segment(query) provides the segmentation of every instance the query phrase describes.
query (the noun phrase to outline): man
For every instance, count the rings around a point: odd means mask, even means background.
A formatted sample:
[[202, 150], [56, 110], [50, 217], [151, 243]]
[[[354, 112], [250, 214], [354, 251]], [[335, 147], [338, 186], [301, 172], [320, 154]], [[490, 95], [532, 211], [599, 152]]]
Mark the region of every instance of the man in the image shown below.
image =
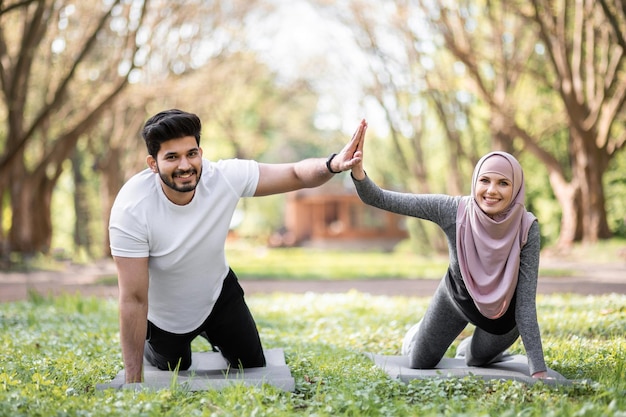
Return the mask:
[[148, 151], [147, 162], [148, 168], [132, 177], [121, 189], [113, 205], [109, 227], [111, 250], [118, 272], [121, 347], [124, 361], [126, 383], [142, 382], [143, 358], [160, 369], [188, 369], [191, 364], [191, 341], [198, 336], [206, 338], [232, 366], [249, 367], [265, 366], [265, 359], [255, 322], [245, 302], [242, 290], [235, 275], [226, 262], [224, 247], [232, 215], [241, 197], [262, 196], [319, 186], [336, 174], [350, 169], [361, 160], [361, 144], [367, 125], [363, 120], [352, 138], [339, 153], [327, 158], [313, 158], [285, 164], [267, 164], [254, 161], [233, 159], [214, 162], [203, 159], [200, 144], [201, 121], [196, 115], [174, 109], [158, 113], [147, 121], [142, 132]]

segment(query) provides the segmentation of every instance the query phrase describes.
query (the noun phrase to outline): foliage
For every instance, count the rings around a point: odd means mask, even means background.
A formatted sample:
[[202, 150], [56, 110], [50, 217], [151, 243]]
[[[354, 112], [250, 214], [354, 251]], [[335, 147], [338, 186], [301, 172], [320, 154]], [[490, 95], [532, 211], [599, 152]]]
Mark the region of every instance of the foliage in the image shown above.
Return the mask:
[[[325, 22], [339, 16], [344, 29], [354, 31], [355, 50], [344, 52], [338, 43], [329, 47], [328, 59], [307, 63], [315, 75], [286, 77], [279, 72], [293, 63], [272, 59], [267, 45], [281, 43], [280, 35], [266, 33], [258, 28], [276, 24], [278, 3], [264, 0], [241, 2], [193, 2], [97, 1], [97, 5], [65, 1], [3, 2], [0, 11], [3, 50], [0, 139], [6, 181], [2, 198], [2, 246], [21, 254], [61, 248], [71, 256], [93, 256], [107, 250], [106, 233], [107, 212], [120, 183], [136, 166], [138, 121], [159, 110], [175, 106], [200, 112], [205, 123], [204, 136], [212, 140], [205, 150], [208, 157], [251, 157], [266, 162], [282, 162], [327, 154], [341, 144], [337, 132], [320, 131], [313, 125], [323, 108], [332, 108], [333, 117], [351, 107], [356, 97], [339, 96], [337, 104], [329, 104], [328, 86], [345, 80], [363, 89], [360, 113], [376, 107], [368, 141], [367, 163], [379, 183], [417, 192], [467, 189], [467, 180], [476, 157], [491, 147], [489, 142], [499, 132], [516, 139], [513, 148], [531, 156], [533, 149], [520, 143], [519, 131], [500, 132], [493, 126], [521, 128], [557, 161], [567, 182], [571, 179], [567, 109], [555, 88], [561, 84], [548, 59], [550, 46], [535, 39], [542, 32], [533, 26], [528, 2], [499, 3], [472, 1], [431, 6], [459, 17], [449, 30], [436, 24], [446, 15], [439, 12], [428, 15], [428, 2], [368, 2], [365, 8], [358, 2], [306, 1], [308, 6], [323, 8]], [[599, 49], [586, 57], [597, 56], [598, 65], [572, 72], [614, 87], [590, 89], [608, 97], [619, 91], [624, 58], [611, 40], [623, 25], [623, 15], [615, 13], [614, 19], [606, 22], [600, 9], [583, 15], [577, 2], [568, 13], [602, 20], [587, 29], [604, 35], [596, 37], [580, 36], [581, 42], [597, 39]], [[529, 202], [547, 225], [542, 231], [546, 241], [554, 241], [560, 230], [561, 208], [555, 198], [545, 160], [534, 154], [524, 165], [533, 184]], [[616, 122], [600, 132], [609, 132], [616, 159], [604, 179], [607, 215], [610, 229], [624, 236], [623, 175], [623, 123]], [[281, 199], [252, 199], [242, 207], [247, 211], [246, 234], [266, 236], [281, 226]], [[446, 246], [439, 234], [418, 222], [410, 225], [414, 245], [429, 239], [427, 247]], [[463, 36], [470, 50], [455, 56], [453, 48], [466, 44], [445, 42], [448, 35]], [[340, 54], [348, 65], [339, 75], [331, 70]], [[482, 81], [495, 104], [474, 90]], [[615, 61], [602, 58], [604, 51], [617, 51]], [[617, 77], [611, 78], [598, 67], [614, 68]], [[554, 7], [553, 13], [568, 11], [565, 3]], [[604, 106], [597, 111], [582, 111], [590, 117], [602, 114]], [[623, 120], [624, 110], [616, 108], [615, 121]], [[491, 91], [495, 85], [505, 86], [507, 91]], [[316, 47], [325, 41], [315, 32]], [[573, 36], [573, 28], [566, 26], [564, 35]], [[70, 160], [76, 177], [69, 178]], [[16, 157], [19, 165], [6, 163]], [[76, 172], [85, 176], [81, 185]]]
[[[54, 187], [81, 139], [92, 129], [102, 114], [122, 92], [139, 66], [139, 29], [146, 30], [144, 25], [145, 11], [137, 2], [111, 2], [95, 7], [81, 3], [39, 1], [13, 3], [0, 13], [1, 89], [0, 113], [6, 116], [2, 120], [4, 134], [0, 138], [2, 149], [0, 168], [6, 181], [0, 183], [0, 193], [7, 198], [8, 229], [1, 235], [3, 256], [8, 257], [11, 251], [27, 255], [49, 250], [52, 227], [50, 204]], [[144, 53], [150, 48], [144, 44]]]
[[607, 211], [611, 228], [615, 235], [626, 238], [626, 201], [623, 197], [626, 193], [626, 178], [623, 173], [626, 172], [626, 152], [622, 152], [615, 157], [611, 163], [604, 179], [606, 186], [606, 197]]
[[[605, 204], [614, 205], [615, 194], [604, 190], [609, 160], [624, 151], [624, 88], [623, 13], [595, 2], [496, 2], [471, 0], [458, 2], [396, 1], [393, 5], [370, 1], [366, 9], [359, 0], [327, 7], [335, 9], [348, 5], [334, 13], [347, 22], [370, 63], [371, 81], [367, 99], [376, 101], [385, 114], [390, 132], [386, 147], [394, 163], [385, 163], [395, 177], [403, 180], [402, 189], [426, 193], [436, 182], [427, 179], [436, 177], [445, 182], [447, 193], [456, 194], [466, 187], [468, 176], [464, 171], [486, 150], [498, 149], [533, 158], [533, 163], [525, 166], [525, 170], [541, 188], [534, 190], [534, 208], [546, 212], [546, 238], [566, 246], [578, 241], [593, 242], [610, 236], [614, 213], [606, 213]], [[419, 230], [420, 238], [436, 243], [431, 236]], [[427, 163], [433, 160], [438, 162], [434, 169]]]
[[[286, 393], [269, 386], [254, 388], [236, 385], [219, 391], [189, 392], [174, 384], [170, 389], [134, 391], [95, 390], [96, 384], [109, 381], [121, 368], [116, 305], [113, 301], [72, 296], [50, 299], [33, 296], [29, 301], [0, 304], [0, 416], [257, 416], [332, 416], [341, 415], [406, 416], [416, 415], [499, 416], [626, 416], [626, 401], [623, 395], [626, 385], [626, 345], [623, 339], [626, 319], [626, 297], [622, 295], [587, 297], [568, 295], [543, 296], [537, 299], [547, 364], [568, 378], [587, 381], [570, 386], [555, 387], [539, 384], [528, 386], [514, 382], [487, 382], [470, 378], [420, 381], [406, 384], [391, 380], [364, 356], [364, 352], [397, 354], [404, 333], [425, 310], [428, 300], [424, 298], [372, 296], [355, 292], [334, 295], [322, 294], [255, 296], [248, 299], [266, 348], [282, 347], [296, 383], [296, 392]], [[206, 343], [198, 341], [191, 347], [195, 350], [206, 350]], [[519, 341], [511, 348], [515, 354], [524, 351]]]
[[[227, 158], [257, 159], [261, 162], [285, 162], [326, 154], [328, 149], [339, 147], [345, 138], [332, 137], [322, 141], [312, 127], [314, 94], [296, 86], [278, 85], [273, 74], [250, 53], [225, 53], [219, 59], [209, 63], [188, 76], [169, 80], [162, 87], [176, 90], [178, 95], [156, 98], [149, 105], [149, 111], [157, 112], [165, 108], [179, 108], [197, 113], [201, 117], [203, 128], [201, 143], [204, 158], [215, 161]], [[145, 146], [139, 136], [140, 127], [133, 125], [134, 130], [125, 130], [112, 138], [111, 129], [129, 122], [125, 120], [105, 121], [93, 134], [88, 151], [78, 148], [83, 153], [84, 167], [77, 167], [85, 171], [96, 165], [93, 159], [102, 161], [106, 152], [111, 153], [113, 148], [119, 149], [118, 158], [129, 154], [135, 156], [124, 163], [127, 172], [114, 190], [108, 190], [112, 195], [108, 204], [112, 204], [119, 187], [132, 175], [145, 168]], [[238, 229], [238, 233], [265, 238], [282, 226], [283, 195], [243, 200], [238, 208], [245, 214], [243, 223]], [[73, 205], [72, 199], [76, 192], [70, 174], [65, 174], [57, 185], [53, 202], [53, 248], [61, 248], [72, 257], [77, 256], [74, 230], [77, 219], [67, 209]], [[90, 254], [109, 253], [102, 247], [105, 240], [102, 235], [108, 223], [107, 211], [103, 209], [102, 193], [97, 180], [104, 181], [107, 176], [84, 173], [90, 187], [85, 186], [84, 198], [89, 208], [90, 245], [86, 248]], [[143, 88], [134, 85], [130, 91], [138, 95], [146, 94]], [[142, 123], [149, 115], [142, 112], [140, 116]], [[107, 161], [99, 165], [109, 165], [117, 161]], [[137, 106], [132, 101], [128, 106]], [[204, 85], [200, 91], [197, 85]]]

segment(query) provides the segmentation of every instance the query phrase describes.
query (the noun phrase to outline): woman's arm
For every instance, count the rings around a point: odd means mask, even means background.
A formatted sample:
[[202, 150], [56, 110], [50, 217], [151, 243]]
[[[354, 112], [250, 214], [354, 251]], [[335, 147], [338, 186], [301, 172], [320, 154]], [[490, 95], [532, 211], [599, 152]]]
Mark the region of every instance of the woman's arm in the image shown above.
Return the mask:
[[459, 197], [454, 197], [442, 194], [417, 194], [397, 192], [386, 190], [378, 187], [367, 175], [360, 181], [353, 176], [353, 181], [359, 196], [364, 203], [381, 209], [395, 213], [432, 221], [444, 228], [451, 221], [455, 221], [456, 211]]
[[540, 250], [540, 236], [538, 223], [534, 222], [529, 231], [528, 240], [526, 244], [522, 249], [520, 257], [520, 269], [517, 287], [516, 304], [516, 321], [528, 358], [530, 374], [536, 377], [543, 377], [548, 376], [545, 372], [547, 368], [545, 363], [539, 326], [537, 317], [536, 300]]
[[367, 176], [364, 167], [364, 153], [365, 135], [363, 134], [357, 145], [358, 157], [351, 166], [351, 175], [359, 196], [364, 203], [378, 208], [399, 214], [430, 220], [438, 224], [443, 228], [448, 224], [451, 206], [455, 214], [458, 201], [454, 201], [454, 198], [446, 195], [401, 193], [381, 189]]

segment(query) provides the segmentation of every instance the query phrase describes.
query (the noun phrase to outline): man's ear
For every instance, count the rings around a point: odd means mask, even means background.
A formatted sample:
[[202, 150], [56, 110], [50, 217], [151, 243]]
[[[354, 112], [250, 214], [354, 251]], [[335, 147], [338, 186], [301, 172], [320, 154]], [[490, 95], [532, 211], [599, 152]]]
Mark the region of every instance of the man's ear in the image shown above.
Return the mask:
[[146, 161], [149, 168], [155, 173], [159, 172], [158, 171], [157, 162], [155, 158], [153, 156], [149, 155], [146, 157]]

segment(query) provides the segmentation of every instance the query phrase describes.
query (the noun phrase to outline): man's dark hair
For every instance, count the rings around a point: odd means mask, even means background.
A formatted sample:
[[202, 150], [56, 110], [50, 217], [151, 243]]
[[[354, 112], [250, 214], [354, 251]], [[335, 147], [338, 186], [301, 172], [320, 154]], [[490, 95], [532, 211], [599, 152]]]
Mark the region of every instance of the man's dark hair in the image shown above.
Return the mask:
[[158, 113], [147, 120], [142, 131], [142, 136], [146, 144], [148, 152], [152, 157], [156, 158], [162, 143], [169, 140], [182, 138], [188, 136], [194, 136], [199, 147], [200, 142], [201, 122], [197, 115], [176, 109], [171, 109]]

